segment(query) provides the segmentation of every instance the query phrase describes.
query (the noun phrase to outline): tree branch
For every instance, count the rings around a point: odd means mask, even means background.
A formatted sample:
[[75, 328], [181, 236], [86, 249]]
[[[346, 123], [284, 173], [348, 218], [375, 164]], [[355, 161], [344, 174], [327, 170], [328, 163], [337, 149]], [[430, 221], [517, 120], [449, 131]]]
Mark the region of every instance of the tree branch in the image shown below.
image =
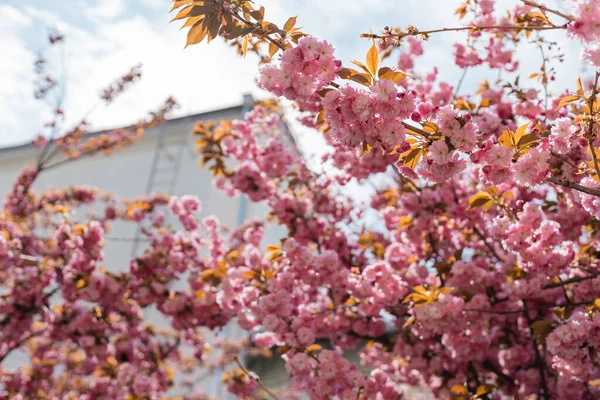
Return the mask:
[[596, 277], [600, 276], [600, 273], [595, 273], [590, 275], [582, 277], [576, 277], [566, 280], [558, 282], [548, 284], [543, 287], [543, 289], [548, 289], [555, 288], [574, 283], [576, 283], [596, 278]]
[[596, 174], [600, 179], [600, 170], [594, 145], [595, 138], [594, 131], [593, 132], [595, 123], [594, 119], [595, 115], [594, 108], [594, 104], [596, 101], [596, 94], [597, 90], [598, 80], [600, 76], [600, 70], [596, 69], [595, 78], [588, 104], [590, 112], [589, 118], [588, 137], [588, 142], [591, 153]]
[[550, 30], [567, 29], [567, 24], [563, 25], [555, 26], [529, 26], [507, 25], [474, 26], [467, 26], [447, 28], [443, 28], [431, 30], [421, 31], [415, 28], [408, 31], [409, 32], [392, 33], [381, 35], [370, 33], [362, 33], [360, 37], [374, 39], [384, 39], [392, 37], [399, 39], [409, 36], [427, 36], [434, 33], [449, 32], [464, 31], [468, 30], [471, 31], [494, 30], [510, 30], [541, 31]]
[[556, 177], [549, 177], [547, 180], [552, 183], [561, 186], [572, 189], [591, 195], [595, 196], [600, 197], [600, 190], [589, 188], [585, 186], [569, 181], [565, 179], [561, 179]]
[[528, 323], [533, 342], [533, 346], [535, 354], [536, 360], [536, 365], [539, 371], [540, 377], [540, 387], [538, 391], [538, 399], [540, 396], [540, 392], [543, 399], [549, 400], [550, 398], [548, 387], [546, 380], [545, 372], [546, 366], [541, 354], [538, 348], [538, 342], [531, 326], [534, 323], [530, 316], [528, 307], [527, 302], [523, 299], [523, 311]]

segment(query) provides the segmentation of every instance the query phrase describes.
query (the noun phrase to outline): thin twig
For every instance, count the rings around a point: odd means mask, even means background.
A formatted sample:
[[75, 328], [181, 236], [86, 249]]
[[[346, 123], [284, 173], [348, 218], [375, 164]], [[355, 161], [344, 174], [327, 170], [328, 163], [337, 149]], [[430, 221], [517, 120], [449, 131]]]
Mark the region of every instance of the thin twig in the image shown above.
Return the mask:
[[533, 342], [533, 348], [535, 353], [536, 361], [536, 365], [539, 371], [540, 377], [540, 386], [538, 390], [538, 399], [540, 396], [540, 391], [542, 397], [547, 400], [551, 398], [550, 397], [548, 387], [546, 380], [545, 371], [546, 367], [545, 362], [538, 348], [538, 342], [536, 338], [535, 339], [535, 334], [532, 328], [533, 321], [530, 316], [528, 307], [526, 302], [524, 299], [523, 304], [523, 311], [526, 318], [529, 326]]
[[275, 400], [279, 400], [279, 398], [260, 381], [260, 379], [254, 377], [241, 363], [237, 357], [234, 357], [234, 360], [242, 371], [251, 379], [264, 391], [268, 394]]
[[471, 312], [475, 312], [486, 313], [503, 315], [508, 314], [515, 314], [522, 313], [524, 309], [510, 310], [500, 310], [482, 309], [468, 308], [464, 308], [463, 311]]
[[595, 78], [594, 83], [592, 88], [592, 92], [589, 99], [589, 107], [590, 113], [589, 117], [588, 140], [589, 145], [596, 174], [600, 179], [600, 170], [594, 145], [595, 137], [593, 130], [595, 125], [594, 118], [595, 117], [594, 106], [596, 99], [598, 80], [600, 76], [600, 70], [596, 69]]
[[573, 21], [573, 17], [572, 17], [557, 10], [551, 9], [541, 4], [528, 0], [520, 0], [525, 4], [539, 9], [556, 15], [566, 19], [569, 21]]
[[551, 151], [551, 155], [557, 158], [575, 168], [575, 169], [579, 170], [579, 167], [567, 158], [564, 156], [557, 153], [553, 151]]
[[475, 232], [494, 256], [500, 261], [504, 261], [502, 257], [499, 256], [494, 248], [491, 244], [487, 242], [485, 236], [475, 227], [473, 227], [473, 231]]
[[468, 67], [465, 67], [457, 84], [456, 88], [453, 95], [453, 99], [455, 99], [457, 98], [462, 85], [467, 73], [468, 69]]
[[491, 361], [487, 360], [482, 363], [483, 367], [495, 374], [502, 380], [503, 380], [508, 383], [512, 386], [515, 387], [516, 385], [513, 378], [504, 373], [497, 368], [495, 366]]
[[43, 328], [43, 329], [33, 332], [27, 335], [23, 338], [18, 341], [9, 348], [1, 355], [0, 356], [0, 362], [2, 362], [6, 357], [10, 355], [11, 352], [15, 350], [28, 341], [33, 338], [44, 332], [47, 328]]
[[391, 37], [395, 37], [401, 39], [408, 36], [420, 36], [422, 35], [427, 36], [434, 33], [448, 32], [463, 31], [468, 30], [472, 31], [493, 30], [518, 30], [541, 31], [550, 30], [567, 29], [567, 24], [563, 25], [555, 26], [529, 26], [507, 25], [476, 26], [464, 26], [460, 27], [444, 28], [422, 31], [415, 29], [408, 32], [392, 33], [381, 35], [369, 33], [363, 33], [360, 37], [376, 39], [385, 39]]
[[547, 72], [546, 67], [546, 60], [545, 53], [543, 47], [543, 43], [541, 38], [539, 32], [537, 32], [537, 37], [536, 44], [540, 51], [542, 58], [542, 83], [544, 91], [544, 110], [547, 111], [548, 107], [548, 100], [549, 96], [548, 91]]

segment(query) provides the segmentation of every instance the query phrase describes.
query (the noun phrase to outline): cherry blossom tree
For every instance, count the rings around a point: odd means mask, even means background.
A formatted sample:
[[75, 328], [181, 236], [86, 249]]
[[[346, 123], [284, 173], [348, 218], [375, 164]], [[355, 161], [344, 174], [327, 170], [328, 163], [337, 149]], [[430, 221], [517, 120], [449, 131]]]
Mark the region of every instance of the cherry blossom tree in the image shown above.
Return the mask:
[[[92, 188], [77, 187], [37, 194], [30, 187], [43, 171], [131, 144], [144, 128], [160, 122], [175, 103], [171, 100], [148, 120], [99, 138], [85, 136], [85, 122], [64, 131], [51, 122], [52, 132], [35, 140], [41, 146], [39, 164], [25, 169], [6, 198], [0, 217], [0, 273], [3, 291], [0, 300], [0, 361], [17, 349], [29, 354], [29, 364], [0, 374], [3, 398], [167, 399], [188, 372], [227, 365], [222, 381], [239, 398], [293, 398], [302, 391], [314, 399], [400, 399], [410, 386], [441, 399], [594, 399], [600, 397], [600, 294], [599, 233], [600, 199], [598, 71], [600, 64], [600, 3], [594, 0], [572, 0], [567, 11], [526, 0], [507, 10], [503, 1], [470, 0], [458, 5], [455, 28], [388, 27], [361, 35], [367, 50], [365, 60], [349, 66], [336, 58], [333, 44], [300, 31], [293, 16], [280, 27], [265, 19], [265, 9], [247, 0], [174, 0], [173, 10], [189, 29], [187, 46], [221, 37], [243, 56], [254, 52], [262, 65], [257, 84], [278, 99], [259, 102], [241, 121], [199, 122], [194, 129], [201, 162], [213, 172], [216, 187], [233, 196], [242, 194], [269, 207], [269, 215], [225, 234], [216, 217], [201, 216], [201, 204], [195, 197], [158, 195], [121, 202]], [[461, 31], [463, 40], [453, 46], [454, 61], [462, 70], [485, 65], [493, 76], [474, 93], [460, 92], [460, 85], [439, 80], [437, 68], [423, 72], [416, 68], [430, 36]], [[141, 224], [148, 246], [122, 273], [109, 273], [101, 267], [111, 220]], [[242, 348], [268, 355], [274, 349], [284, 358], [291, 381], [287, 393], [269, 388], [237, 358]], [[319, 132], [328, 144], [316, 167], [287, 145], [283, 122], [291, 118]], [[581, 62], [594, 68], [592, 80], [558, 76], [552, 64], [561, 60], [556, 43], [543, 37], [548, 30], [563, 34], [561, 44], [582, 43]], [[253, 344], [225, 342], [209, 345], [202, 334], [234, 322], [248, 332]], [[532, 42], [541, 55], [539, 72], [520, 71], [518, 50]], [[101, 98], [108, 102], [140, 76], [136, 68], [105, 90]], [[270, 223], [287, 228], [281, 242], [262, 247], [263, 233]], [[151, 306], [168, 320], [169, 330], [149, 326], [143, 314]], [[360, 362], [372, 371], [366, 375], [342, 353], [360, 346]], [[363, 185], [369, 201], [361, 201], [348, 187], [370, 181], [377, 177], [375, 189]], [[557, 79], [573, 80], [573, 89], [553, 95], [550, 82]], [[526, 75], [513, 80], [496, 80], [497, 70]], [[72, 211], [91, 205], [103, 211], [84, 217]], [[180, 221], [176, 227], [164, 223], [164, 211], [172, 214]], [[40, 97], [52, 89], [52, 79], [41, 80]], [[204, 398], [189, 389], [184, 399]], [[214, 347], [220, 352], [216, 360], [207, 355]], [[331, 351], [315, 343], [327, 339]]]
[[[600, 379], [596, 351], [599, 345], [597, 226], [600, 207], [598, 116], [600, 2], [588, 0], [572, 0], [568, 11], [525, 0], [510, 9], [492, 0], [467, 0], [455, 12], [464, 23], [453, 28], [431, 29], [385, 27], [381, 32], [361, 35], [370, 43], [364, 62], [354, 61], [351, 67], [336, 58], [334, 46], [299, 29], [293, 16], [281, 27], [265, 19], [265, 9], [248, 1], [174, 1], [175, 18], [189, 28], [187, 46], [220, 37], [234, 45], [240, 54], [257, 53], [260, 57], [259, 87], [293, 104], [299, 121], [322, 132], [329, 149], [320, 161], [326, 167], [318, 171], [289, 158], [275, 143], [277, 134], [256, 118], [269, 107], [261, 107], [233, 126], [199, 130], [202, 156], [223, 165], [222, 158], [232, 157], [241, 162], [235, 169], [217, 174], [217, 186], [269, 204], [272, 217], [290, 231], [283, 241], [246, 260], [244, 267], [227, 272], [239, 286], [228, 297], [242, 313], [239, 324], [250, 331], [262, 329], [253, 339], [263, 348], [280, 347], [295, 389], [307, 392], [312, 398], [395, 399], [402, 396], [403, 385], [419, 386], [441, 398], [597, 398]], [[415, 61], [426, 49], [429, 36], [454, 31], [465, 33], [461, 42], [454, 44], [454, 62], [464, 70], [481, 65], [493, 70], [517, 73], [516, 80], [483, 81], [476, 92], [460, 94], [459, 86], [439, 80], [437, 68], [425, 73], [415, 69]], [[563, 31], [561, 44], [582, 43], [581, 61], [596, 71], [591, 81], [557, 76], [553, 63], [562, 61], [556, 43], [545, 38], [546, 31]], [[377, 175], [393, 180], [371, 194], [368, 204], [357, 202], [343, 188], [353, 181], [364, 182]], [[540, 71], [520, 77], [518, 50], [531, 42], [540, 50]], [[356, 347], [361, 340], [369, 340], [361, 353], [361, 363], [373, 369], [366, 377], [339, 352]], [[550, 81], [572, 79], [573, 90], [552, 95]], [[265, 148], [253, 151], [256, 133], [272, 136]], [[328, 351], [313, 345], [316, 338], [327, 338], [336, 350]], [[365, 214], [374, 208], [383, 222], [374, 227]]]

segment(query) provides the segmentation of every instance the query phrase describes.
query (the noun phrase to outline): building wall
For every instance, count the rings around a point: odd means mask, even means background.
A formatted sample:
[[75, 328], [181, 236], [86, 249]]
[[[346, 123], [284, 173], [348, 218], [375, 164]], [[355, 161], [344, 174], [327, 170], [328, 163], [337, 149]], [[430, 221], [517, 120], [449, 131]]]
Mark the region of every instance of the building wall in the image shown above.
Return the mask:
[[[174, 176], [171, 162], [163, 158], [156, 173], [156, 179], [151, 191], [160, 191], [173, 195], [193, 194], [203, 202], [200, 217], [216, 215], [224, 226], [235, 227], [246, 218], [264, 217], [267, 207], [246, 200], [241, 197], [231, 198], [212, 186], [212, 173], [200, 167], [198, 156], [195, 152], [194, 139], [190, 134], [194, 124], [199, 120], [239, 119], [247, 108], [249, 99], [245, 99], [246, 104], [228, 109], [171, 120], [161, 126], [146, 130], [144, 137], [135, 145], [108, 156], [97, 156], [86, 158], [43, 172], [34, 185], [35, 191], [42, 192], [52, 187], [60, 188], [75, 185], [87, 185], [96, 187], [101, 191], [110, 192], [118, 198], [130, 199], [146, 193], [156, 149], [163, 129], [165, 147], [175, 161], [179, 161], [179, 171]], [[104, 265], [108, 271], [118, 271], [127, 268], [132, 253], [133, 241], [137, 228], [135, 224], [115, 222], [109, 234], [106, 247]], [[30, 146], [21, 146], [13, 148], [0, 149], [0, 197], [2, 201], [11, 188], [15, 179], [26, 164], [36, 164], [40, 150]], [[225, 395], [218, 375], [213, 378], [199, 382], [197, 387], [219, 399], [236, 398]], [[265, 245], [278, 242], [283, 233], [281, 229], [274, 228], [266, 230]], [[224, 328], [223, 334], [235, 339], [243, 337], [244, 333], [235, 323]], [[156, 312], [148, 310], [149, 318], [159, 325], [163, 323]], [[8, 367], [19, 362], [17, 357]], [[169, 192], [171, 185], [175, 190]], [[143, 250], [143, 242], [139, 250]]]

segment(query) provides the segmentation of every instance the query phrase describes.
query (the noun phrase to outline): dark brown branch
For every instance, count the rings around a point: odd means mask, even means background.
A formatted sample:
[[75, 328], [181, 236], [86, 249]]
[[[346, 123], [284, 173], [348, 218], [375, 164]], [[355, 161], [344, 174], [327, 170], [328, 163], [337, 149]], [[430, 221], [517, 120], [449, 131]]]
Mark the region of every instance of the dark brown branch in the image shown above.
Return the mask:
[[527, 303], [524, 299], [523, 304], [523, 311], [528, 323], [533, 342], [533, 347], [535, 354], [536, 361], [535, 362], [537, 369], [538, 367], [540, 378], [540, 386], [538, 390], [538, 399], [541, 395], [544, 399], [549, 400], [550, 396], [547, 383], [545, 374], [546, 366], [545, 362], [542, 356], [538, 347], [539, 343], [535, 337], [535, 333], [531, 327], [533, 322], [528, 309]]
[[497, 375], [499, 379], [507, 383], [511, 386], [515, 387], [516, 385], [513, 378], [512, 378], [498, 369], [491, 361], [487, 360], [482, 363], [483, 367], [488, 370]]
[[502, 261], [504, 261], [502, 257], [499, 256], [494, 248], [491, 244], [487, 242], [485, 236], [475, 227], [473, 227], [473, 230], [477, 235], [483, 242], [486, 247], [487, 247], [497, 260]]
[[558, 282], [550, 283], [544, 286], [543, 289], [548, 289], [555, 288], [566, 285], [580, 282], [596, 278], [596, 277], [600, 276], [600, 273], [595, 273], [590, 275], [582, 277], [576, 277], [566, 280]]
[[33, 338], [44, 332], [47, 329], [45, 328], [42, 329], [34, 332], [32, 332], [21, 339], [9, 348], [1, 355], [0, 356], [0, 363], [13, 351], [15, 350], [28, 341]]
[[600, 190], [593, 189], [567, 180], [554, 177], [551, 177], [546, 180], [552, 183], [568, 188], [572, 189], [591, 195], [595, 196], [600, 197]]

